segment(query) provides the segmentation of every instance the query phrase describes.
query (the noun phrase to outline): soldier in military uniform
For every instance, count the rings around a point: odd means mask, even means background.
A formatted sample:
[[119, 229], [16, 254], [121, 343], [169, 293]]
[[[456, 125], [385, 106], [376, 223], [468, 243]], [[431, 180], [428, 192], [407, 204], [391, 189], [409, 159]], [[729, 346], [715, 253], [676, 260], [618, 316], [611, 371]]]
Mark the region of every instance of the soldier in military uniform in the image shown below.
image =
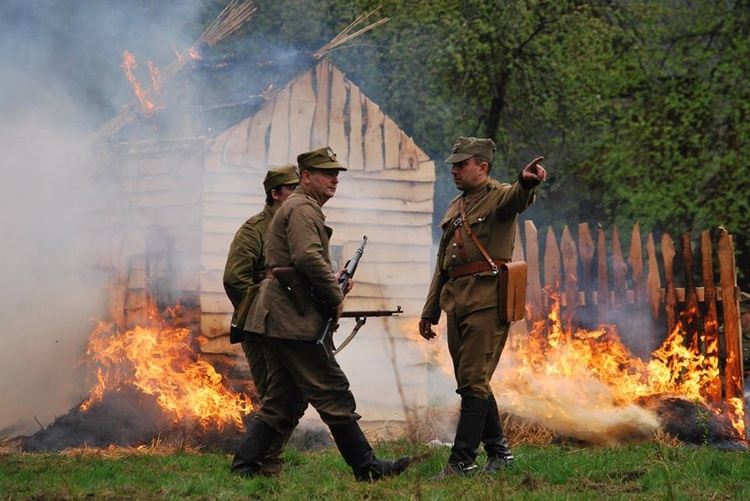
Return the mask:
[[[263, 249], [269, 224], [279, 205], [292, 193], [299, 183], [299, 176], [293, 164], [268, 169], [263, 182], [266, 200], [263, 210], [249, 219], [238, 229], [230, 246], [223, 278], [224, 288], [234, 308], [230, 338], [231, 343], [240, 342], [250, 367], [250, 372], [260, 400], [264, 397], [267, 389], [267, 376], [266, 363], [261, 344], [257, 335], [245, 333], [243, 329], [247, 314], [259, 287], [266, 274], [266, 268]], [[286, 434], [271, 449], [267, 457], [263, 458], [261, 471], [267, 475], [279, 474], [282, 468], [281, 453], [290, 435]]]
[[513, 184], [500, 183], [489, 176], [496, 147], [492, 140], [469, 137], [459, 137], [445, 162], [452, 165], [451, 171], [456, 187], [463, 192], [451, 201], [444, 217], [440, 223], [443, 232], [438, 252], [436, 267], [419, 324], [420, 335], [429, 340], [437, 336], [431, 326], [438, 323], [442, 309], [447, 313], [447, 339], [461, 404], [455, 439], [447, 465], [438, 477], [457, 475], [468, 476], [476, 471], [475, 462], [481, 441], [489, 459], [482, 472], [493, 473], [509, 465], [514, 459], [503, 433], [497, 405], [490, 383], [506, 341], [510, 324], [500, 316], [498, 267], [512, 258], [517, 216], [534, 202], [535, 187], [546, 178], [546, 171], [540, 164], [541, 156], [525, 166]]
[[[299, 417], [300, 401], [311, 403], [329, 429], [340, 452], [358, 480], [366, 481], [399, 474], [407, 468], [411, 460], [407, 456], [396, 460], [378, 460], [359, 426], [355, 401], [346, 376], [332, 355], [330, 343], [324, 350], [317, 342], [326, 320], [340, 310], [344, 296], [352, 286], [351, 281], [342, 289], [332, 267], [329, 251], [329, 241], [332, 231], [326, 224], [321, 207], [336, 193], [339, 172], [346, 170], [329, 147], [301, 153], [297, 158], [301, 178], [299, 186], [277, 211], [269, 228], [265, 249], [266, 262], [273, 275], [264, 280], [248, 316], [244, 330], [261, 334], [269, 375], [267, 392], [259, 410], [251, 421], [233, 460], [232, 471], [251, 477], [259, 472], [259, 462], [275, 439], [295, 426]], [[273, 276], [274, 268], [293, 269], [298, 278], [292, 286], [282, 286], [279, 279]], [[306, 289], [301, 310], [289, 290], [299, 285]]]

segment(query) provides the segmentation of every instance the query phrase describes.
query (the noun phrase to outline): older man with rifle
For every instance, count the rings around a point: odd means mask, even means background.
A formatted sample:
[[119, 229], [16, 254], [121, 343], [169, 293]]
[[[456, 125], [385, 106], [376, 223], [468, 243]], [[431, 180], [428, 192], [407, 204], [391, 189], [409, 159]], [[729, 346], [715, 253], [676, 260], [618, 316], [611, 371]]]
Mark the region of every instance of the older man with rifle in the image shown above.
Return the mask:
[[[244, 330], [261, 334], [269, 375], [267, 394], [259, 410], [251, 421], [234, 457], [232, 471], [251, 477], [259, 472], [262, 459], [271, 444], [295, 425], [299, 417], [300, 402], [308, 401], [316, 410], [329, 429], [340, 452], [358, 481], [369, 481], [400, 474], [409, 466], [411, 459], [405, 456], [397, 460], [381, 460], [377, 458], [357, 422], [360, 417], [355, 411], [356, 405], [347, 377], [331, 354], [332, 346], [329, 337], [324, 351], [317, 343], [327, 321], [340, 311], [344, 296], [352, 286], [351, 280], [338, 281], [343, 269], [337, 275], [333, 272], [329, 251], [329, 241], [332, 231], [326, 224], [321, 208], [336, 192], [339, 173], [347, 169], [337, 161], [333, 151], [326, 147], [299, 154], [297, 160], [301, 178], [299, 187], [280, 207], [269, 228], [265, 250], [266, 263], [270, 270], [294, 268], [294, 278], [281, 280], [273, 276], [265, 279], [248, 316]], [[301, 289], [305, 302], [295, 304], [295, 296]]]

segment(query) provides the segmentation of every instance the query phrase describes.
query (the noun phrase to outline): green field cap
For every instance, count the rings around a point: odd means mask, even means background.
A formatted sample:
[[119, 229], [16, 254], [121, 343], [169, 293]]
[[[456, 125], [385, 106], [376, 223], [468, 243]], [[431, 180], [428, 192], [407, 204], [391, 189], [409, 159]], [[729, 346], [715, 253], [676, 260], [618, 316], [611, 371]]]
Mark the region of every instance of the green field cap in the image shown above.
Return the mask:
[[451, 164], [459, 163], [472, 157], [477, 156], [492, 164], [494, 154], [496, 147], [495, 143], [490, 139], [486, 139], [471, 137], [459, 137], [453, 147], [452, 154], [444, 162]]
[[330, 147], [324, 147], [318, 149], [306, 152], [299, 155], [298, 154], [297, 161], [300, 171], [313, 168], [318, 169], [334, 169], [344, 171], [348, 170], [336, 160], [336, 155]]
[[299, 176], [294, 165], [285, 165], [283, 166], [275, 167], [268, 170], [264, 179], [263, 184], [265, 192], [268, 193], [272, 190], [286, 184], [299, 184]]

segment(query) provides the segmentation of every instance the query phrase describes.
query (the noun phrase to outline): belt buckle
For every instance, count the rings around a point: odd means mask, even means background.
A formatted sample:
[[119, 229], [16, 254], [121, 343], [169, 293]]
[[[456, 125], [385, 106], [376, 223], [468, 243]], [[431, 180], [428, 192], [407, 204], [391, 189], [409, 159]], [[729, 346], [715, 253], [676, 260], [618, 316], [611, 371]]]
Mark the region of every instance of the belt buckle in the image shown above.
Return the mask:
[[458, 227], [462, 226], [463, 222], [462, 218], [459, 216], [453, 223], [454, 228], [458, 228]]

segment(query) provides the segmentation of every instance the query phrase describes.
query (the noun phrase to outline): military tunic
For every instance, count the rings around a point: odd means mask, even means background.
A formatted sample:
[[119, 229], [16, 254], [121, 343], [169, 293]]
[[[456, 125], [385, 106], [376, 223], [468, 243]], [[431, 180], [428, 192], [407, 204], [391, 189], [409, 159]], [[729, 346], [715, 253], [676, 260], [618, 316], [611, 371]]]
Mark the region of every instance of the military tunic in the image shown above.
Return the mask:
[[279, 433], [286, 433], [295, 426], [299, 416], [300, 402], [307, 401], [317, 410], [323, 422], [329, 425], [344, 424], [361, 418], [355, 411], [356, 404], [347, 378], [333, 356], [328, 355], [316, 344], [328, 314], [343, 302], [343, 294], [332, 270], [329, 252], [329, 239], [333, 231], [325, 225], [325, 218], [320, 205], [299, 185], [277, 211], [269, 228], [265, 249], [266, 263], [269, 268], [292, 266], [311, 283], [313, 295], [303, 316], [299, 314], [288, 292], [272, 277], [263, 281], [257, 298], [252, 307], [245, 327], [247, 331], [261, 334], [269, 372], [269, 388], [256, 417]]
[[[234, 325], [243, 324], [257, 294], [261, 282], [267, 273], [263, 251], [270, 222], [278, 205], [273, 207], [266, 205], [263, 210], [246, 221], [237, 231], [230, 246], [223, 276], [224, 288], [235, 309], [232, 319]], [[268, 388], [268, 365], [260, 336], [247, 332], [242, 342], [242, 348], [248, 362], [255, 389], [261, 401], [265, 398]], [[291, 433], [286, 433], [273, 442], [263, 460], [263, 471], [275, 469], [272, 465], [280, 465], [282, 453]], [[301, 399], [296, 415], [302, 416], [307, 404]]]
[[[449, 269], [470, 263], [485, 263], [486, 259], [465, 229], [467, 225], [496, 264], [511, 260], [513, 253], [517, 216], [534, 202], [534, 188], [526, 188], [518, 180], [513, 185], [489, 179], [487, 183], [461, 195], [452, 200], [440, 225], [443, 232], [438, 252], [436, 267], [421, 317], [437, 324], [442, 309], [447, 315], [448, 343], [454, 366], [454, 372], [457, 382], [457, 393], [487, 399], [491, 394], [490, 382], [508, 335], [509, 324], [500, 319], [498, 305], [498, 275], [490, 270], [450, 279]], [[458, 229], [460, 238], [456, 237], [456, 221], [460, 217], [459, 202], [462, 202], [465, 217]]]
[[[274, 212], [273, 208], [266, 205], [263, 210], [246, 221], [237, 231], [230, 246], [223, 276], [223, 284], [228, 297], [235, 309], [231, 322], [236, 325], [245, 319], [256, 295], [261, 281], [265, 276], [266, 270], [263, 249], [269, 224]], [[261, 398], [265, 395], [267, 383], [266, 364], [262, 349], [254, 336], [245, 336], [242, 346], [250, 367], [251, 375], [258, 393]]]
[[314, 297], [310, 298], [304, 315], [299, 315], [289, 294], [274, 277], [264, 280], [248, 317], [245, 330], [283, 339], [316, 340], [325, 321], [324, 315], [343, 302], [343, 295], [332, 269], [329, 253], [329, 241], [332, 230], [325, 225], [325, 217], [319, 204], [305, 192], [303, 188], [299, 187], [285, 201], [278, 210], [268, 231], [265, 257], [268, 268], [292, 266], [312, 284]]

